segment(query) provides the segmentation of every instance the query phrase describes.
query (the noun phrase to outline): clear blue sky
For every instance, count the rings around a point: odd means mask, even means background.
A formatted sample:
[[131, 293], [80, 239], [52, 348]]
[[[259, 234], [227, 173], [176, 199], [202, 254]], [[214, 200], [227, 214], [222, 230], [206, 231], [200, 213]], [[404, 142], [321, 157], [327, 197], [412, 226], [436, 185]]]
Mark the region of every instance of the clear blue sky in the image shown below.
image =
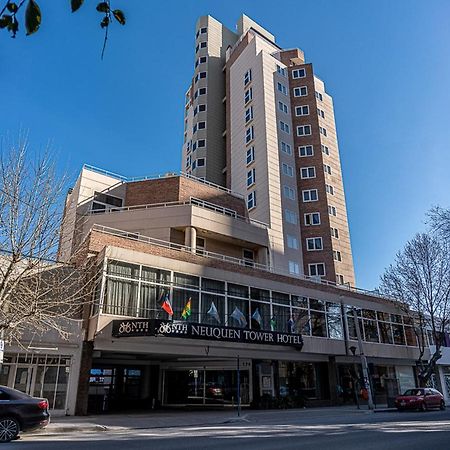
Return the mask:
[[0, 134], [17, 132], [19, 128], [29, 129], [31, 144], [41, 148], [50, 139], [59, 155], [61, 167], [66, 167], [74, 177], [84, 161], [131, 177], [179, 169], [182, 138], [183, 98], [193, 70], [195, 21], [199, 15], [209, 14], [232, 28], [241, 13], [246, 13], [275, 35], [281, 47], [301, 47], [334, 98], [355, 265], [358, 286], [371, 289], [377, 285], [379, 276], [395, 254], [414, 233], [424, 229], [425, 212], [434, 204], [450, 206], [450, 48], [450, 1], [387, 0], [367, 1], [358, 0], [244, 1], [191, 0], [177, 1], [112, 0], [112, 5], [125, 11], [128, 21], [126, 27], [112, 26], [104, 62], [99, 60], [103, 34], [98, 24], [100, 16], [95, 10], [96, 2], [88, 1], [77, 14], [70, 14], [68, 1], [39, 0], [44, 14], [42, 28], [36, 35], [12, 40], [0, 29]]

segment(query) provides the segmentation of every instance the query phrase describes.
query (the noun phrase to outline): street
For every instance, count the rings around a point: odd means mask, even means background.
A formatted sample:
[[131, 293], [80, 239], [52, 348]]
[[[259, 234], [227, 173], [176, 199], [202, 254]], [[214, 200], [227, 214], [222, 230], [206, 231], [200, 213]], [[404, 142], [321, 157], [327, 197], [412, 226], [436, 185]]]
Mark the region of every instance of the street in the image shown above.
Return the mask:
[[165, 428], [129, 429], [115, 429], [103, 431], [81, 431], [67, 433], [23, 435], [20, 440], [6, 445], [1, 448], [29, 449], [122, 449], [126, 450], [147, 448], [158, 449], [226, 449], [244, 445], [249, 449], [357, 449], [362, 448], [366, 450], [375, 449], [444, 449], [449, 447], [450, 431], [450, 411], [408, 412], [386, 412], [374, 413], [366, 411], [353, 411], [336, 409], [320, 411], [320, 409], [252, 412], [245, 413], [241, 421], [213, 425], [187, 426], [171, 427], [169, 422]]

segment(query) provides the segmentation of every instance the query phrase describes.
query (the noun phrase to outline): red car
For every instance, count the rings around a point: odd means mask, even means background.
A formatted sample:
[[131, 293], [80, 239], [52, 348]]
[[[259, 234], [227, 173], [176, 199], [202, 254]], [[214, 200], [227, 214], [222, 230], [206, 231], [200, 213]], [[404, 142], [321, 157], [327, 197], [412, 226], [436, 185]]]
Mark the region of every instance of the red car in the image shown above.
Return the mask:
[[444, 411], [445, 407], [445, 403], [443, 395], [435, 389], [429, 388], [408, 389], [404, 394], [396, 397], [395, 404], [398, 410], [411, 409], [417, 409], [424, 411], [434, 408], [439, 408]]

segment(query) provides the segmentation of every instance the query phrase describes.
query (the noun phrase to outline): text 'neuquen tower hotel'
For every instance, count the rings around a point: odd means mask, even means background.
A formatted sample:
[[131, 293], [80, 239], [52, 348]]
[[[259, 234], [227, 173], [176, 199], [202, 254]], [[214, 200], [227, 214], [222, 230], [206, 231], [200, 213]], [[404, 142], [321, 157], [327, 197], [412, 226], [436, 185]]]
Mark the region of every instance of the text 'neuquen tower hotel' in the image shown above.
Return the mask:
[[354, 285], [355, 281], [347, 215], [332, 99], [325, 91], [324, 83], [314, 73], [312, 64], [305, 62], [304, 53], [299, 49], [283, 49], [276, 44], [274, 36], [244, 15], [239, 19], [236, 34], [210, 16], [200, 17], [196, 28], [194, 77], [186, 95], [182, 170], [188, 174], [222, 185], [245, 197], [250, 217], [268, 225], [271, 243], [267, 257], [270, 265], [293, 275], [304, 274], [319, 277], [342, 284]]

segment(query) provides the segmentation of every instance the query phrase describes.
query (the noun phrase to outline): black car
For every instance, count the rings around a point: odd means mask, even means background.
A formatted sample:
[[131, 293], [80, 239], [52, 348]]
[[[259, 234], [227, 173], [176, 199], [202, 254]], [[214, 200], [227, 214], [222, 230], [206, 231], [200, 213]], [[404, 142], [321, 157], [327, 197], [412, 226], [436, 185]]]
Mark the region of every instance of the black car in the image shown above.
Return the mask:
[[39, 428], [45, 427], [49, 422], [48, 401], [45, 399], [32, 397], [17, 390], [4, 386], [0, 386], [0, 442], [8, 442], [17, 438], [20, 431], [28, 431]]

